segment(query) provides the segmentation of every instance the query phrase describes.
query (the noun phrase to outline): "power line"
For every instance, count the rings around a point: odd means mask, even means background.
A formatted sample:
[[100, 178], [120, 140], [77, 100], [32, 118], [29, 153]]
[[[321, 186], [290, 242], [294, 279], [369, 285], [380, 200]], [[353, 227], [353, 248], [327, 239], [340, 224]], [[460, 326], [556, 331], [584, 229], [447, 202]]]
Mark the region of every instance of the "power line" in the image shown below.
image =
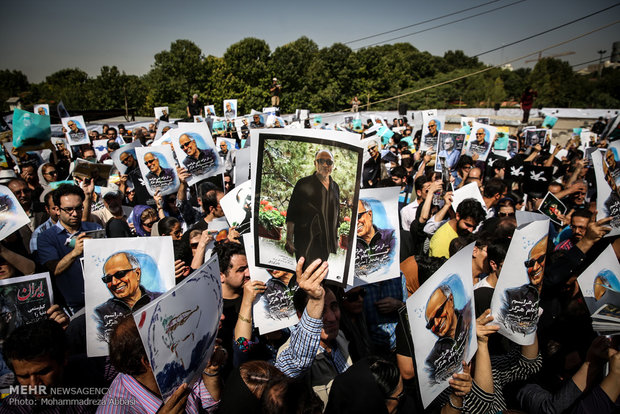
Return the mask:
[[418, 25], [428, 23], [434, 21], [457, 14], [467, 11], [482, 7], [489, 4], [497, 2], [501, 0], [493, 0], [486, 3], [476, 6], [469, 8], [464, 9], [451, 13], [430, 19], [422, 21], [412, 24], [391, 30], [376, 34], [372, 35], [349, 41], [344, 43], [345, 45], [372, 38], [395, 32], [401, 30], [412, 27]]
[[[598, 57], [597, 59], [592, 60], [590, 61], [579, 63], [580, 64], [571, 65], [571, 67], [575, 67], [599, 61]], [[602, 59], [607, 59], [611, 57], [611, 55], [607, 56]]]
[[512, 3], [492, 9], [482, 12], [478, 14], [472, 15], [435, 26], [425, 29], [414, 32], [389, 39], [368, 45], [354, 49], [359, 50], [366, 47], [370, 47], [385, 43], [402, 38], [411, 36], [446, 26], [466, 20], [477, 17], [499, 10], [527, 1], [528, 0], [519, 0]]
[[519, 43], [550, 32], [558, 29], [572, 24], [579, 21], [583, 20], [611, 9], [620, 5], [620, 3], [616, 3], [616, 4], [600, 10], [579, 18], [573, 20], [555, 27], [521, 39], [489, 50], [475, 55], [472, 57], [478, 57], [501, 49], [510, 46], [514, 45]]

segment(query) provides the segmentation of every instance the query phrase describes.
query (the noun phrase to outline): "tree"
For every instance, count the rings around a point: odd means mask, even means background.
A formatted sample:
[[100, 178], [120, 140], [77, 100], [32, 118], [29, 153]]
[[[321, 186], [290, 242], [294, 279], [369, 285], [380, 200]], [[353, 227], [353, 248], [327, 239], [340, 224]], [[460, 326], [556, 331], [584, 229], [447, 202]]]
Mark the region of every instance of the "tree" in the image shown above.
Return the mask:
[[62, 100], [65, 106], [69, 111], [73, 110], [88, 109], [92, 107], [90, 100], [90, 95], [89, 91], [92, 87], [92, 82], [88, 77], [87, 73], [77, 68], [71, 69], [63, 69], [47, 76], [39, 89], [43, 99], [57, 102]]

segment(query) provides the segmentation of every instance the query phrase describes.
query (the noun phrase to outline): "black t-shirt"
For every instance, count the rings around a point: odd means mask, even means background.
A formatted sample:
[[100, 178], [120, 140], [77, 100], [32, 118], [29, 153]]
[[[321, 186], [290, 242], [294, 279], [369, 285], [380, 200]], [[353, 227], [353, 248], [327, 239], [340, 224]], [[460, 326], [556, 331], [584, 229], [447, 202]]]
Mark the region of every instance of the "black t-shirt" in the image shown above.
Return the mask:
[[194, 103], [192, 99], [188, 104], [188, 107], [191, 115], [200, 115], [203, 106], [201, 102], [198, 100]]

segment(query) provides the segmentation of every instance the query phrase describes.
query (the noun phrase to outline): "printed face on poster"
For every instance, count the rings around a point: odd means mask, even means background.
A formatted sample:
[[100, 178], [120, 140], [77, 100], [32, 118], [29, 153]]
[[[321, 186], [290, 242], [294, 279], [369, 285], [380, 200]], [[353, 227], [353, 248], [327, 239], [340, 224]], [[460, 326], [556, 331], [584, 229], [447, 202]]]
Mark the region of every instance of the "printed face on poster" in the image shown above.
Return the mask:
[[[345, 284], [352, 253], [352, 230], [345, 217], [352, 218], [356, 214], [362, 162], [362, 149], [360, 145], [359, 135], [342, 132], [297, 130], [287, 130], [286, 134], [273, 131], [253, 131], [251, 140], [255, 143], [252, 147], [252, 176], [255, 195], [253, 202], [253, 225], [256, 266], [288, 271], [294, 271], [299, 257], [305, 257], [304, 267], [318, 259], [329, 261], [328, 279], [340, 284]], [[343, 226], [349, 226], [348, 243], [341, 248], [337, 231]]]
[[488, 155], [491, 149], [491, 145], [496, 135], [496, 128], [487, 125], [474, 122], [473, 125], [469, 140], [467, 141], [466, 154], [472, 156], [477, 155], [479, 161], [486, 161]]
[[549, 224], [548, 220], [538, 220], [517, 228], [510, 244], [491, 302], [491, 313], [494, 317], [494, 323], [500, 326], [499, 333], [520, 345], [529, 345], [533, 343], [540, 314], [539, 301], [545, 268], [547, 248]]
[[167, 122], [169, 117], [169, 109], [166, 105], [165, 107], [155, 107], [154, 110], [155, 118], [158, 120]]
[[204, 113], [205, 117], [214, 117], [216, 116], [215, 112], [214, 105], [205, 105], [204, 108]]
[[74, 116], [76, 117], [62, 118], [61, 120], [62, 124], [65, 129], [65, 135], [70, 145], [74, 146], [79, 145], [86, 144], [90, 144], [90, 142], [88, 134], [84, 120], [82, 116]]
[[197, 124], [193, 123], [179, 123], [179, 128], [169, 131], [179, 164], [189, 172], [192, 176], [188, 181], [188, 185], [193, 185], [205, 178], [220, 174], [224, 169], [223, 164], [217, 155], [217, 151], [214, 146], [214, 142], [207, 125], [204, 123]]
[[382, 147], [381, 142], [381, 138], [375, 136], [372, 137], [363, 139], [361, 142], [362, 148], [364, 149], [363, 154], [363, 162], [364, 164], [374, 157], [378, 154], [380, 155], [381, 147]]
[[112, 153], [111, 156], [114, 164], [119, 171], [121, 175], [127, 174], [137, 168], [138, 168], [138, 160], [135, 149], [136, 147], [140, 147], [142, 146], [139, 140], [136, 140], [129, 144], [125, 145]]
[[237, 185], [224, 196], [220, 201], [221, 207], [230, 226], [234, 226], [240, 234], [244, 234], [250, 232], [250, 224], [252, 209], [252, 191], [251, 180], [246, 181]]
[[224, 110], [224, 117], [227, 119], [232, 119], [237, 117], [237, 100], [235, 99], [232, 99], [228, 100], [224, 100], [223, 106]]
[[171, 148], [167, 145], [160, 146], [140, 147], [135, 148], [138, 164], [143, 178], [148, 191], [153, 196], [158, 190], [161, 195], [167, 195], [176, 192], [180, 184], [177, 176], [175, 163]]
[[[399, 264], [400, 236], [398, 218], [398, 199], [400, 192], [400, 187], [387, 187], [389, 188], [365, 189], [360, 190], [356, 224], [355, 282], [355, 286], [378, 282], [400, 276]], [[339, 232], [340, 242], [348, 232], [345, 225], [344, 231]]]
[[72, 158], [73, 154], [71, 148], [68, 144], [66, 138], [52, 137], [51, 142], [54, 146], [55, 147], [57, 152], [64, 153], [65, 150], [68, 150]]
[[7, 187], [3, 185], [0, 185], [0, 240], [4, 240], [8, 236], [19, 229], [23, 226], [30, 223], [30, 219], [11, 190]]
[[254, 323], [259, 329], [260, 335], [264, 334], [293, 326], [299, 322], [293, 303], [293, 297], [298, 287], [294, 272], [261, 268], [256, 267], [254, 263], [253, 250], [253, 239], [251, 234], [247, 234], [243, 236], [246, 249], [249, 270], [252, 280], [258, 280], [263, 281], [266, 285], [266, 289], [264, 293], [258, 295], [253, 306], [253, 313]]
[[411, 296], [406, 300], [407, 312], [415, 348], [415, 363], [423, 404], [426, 408], [443, 390], [449, 386], [448, 382], [452, 375], [462, 371], [462, 361], [469, 362], [477, 349], [471, 263], [474, 244], [472, 243], [453, 256]]
[[567, 210], [566, 206], [550, 192], [547, 193], [540, 206], [538, 210], [540, 212], [549, 218], [552, 222], [561, 225], [562, 223], [560, 216], [562, 216], [565, 214]]
[[423, 151], [433, 150], [437, 147], [437, 143], [440, 130], [444, 127], [445, 121], [445, 116], [430, 115], [429, 116], [427, 112], [423, 112], [423, 116], [422, 137], [420, 145], [420, 150]]
[[134, 313], [132, 313], [159, 389], [165, 401], [181, 384], [186, 383], [191, 390], [194, 381], [201, 380], [201, 374], [213, 352], [223, 307], [219, 268], [217, 256], [214, 256], [177, 286]]
[[218, 137], [216, 141], [216, 146], [218, 153], [218, 154], [221, 158], [225, 159], [228, 154], [231, 150], [235, 150], [235, 141], [234, 139], [230, 139]]
[[3, 316], [0, 320], [0, 340], [5, 340], [12, 331], [22, 325], [40, 320], [48, 318], [46, 311], [53, 305], [53, 292], [49, 273], [46, 272], [27, 276], [11, 277], [6, 279], [0, 280], [0, 306]]
[[172, 239], [167, 237], [96, 239], [89, 239], [84, 241], [84, 273], [87, 351], [89, 357], [108, 355], [108, 337], [119, 318], [143, 306], [173, 287], [175, 283], [174, 262]]
[[461, 153], [465, 140], [465, 134], [460, 132], [446, 131], [440, 131], [438, 137], [436, 150], [437, 156], [435, 164], [435, 172], [442, 172], [442, 163], [440, 159], [446, 159], [446, 166], [449, 170], [455, 168]]
[[525, 145], [529, 147], [537, 145], [545, 146], [547, 134], [549, 130], [545, 129], [530, 129], [525, 131], [524, 130], [525, 136]]
[[607, 225], [613, 229], [605, 236], [608, 237], [620, 234], [620, 142], [616, 141], [611, 143], [604, 153], [596, 150], [592, 155], [592, 162], [595, 172], [597, 187], [597, 212], [598, 210], [597, 221], [609, 217], [613, 218]]
[[608, 304], [620, 307], [620, 265], [612, 246], [610, 244], [598, 257], [579, 277], [577, 281], [584, 298], [590, 314], [594, 314], [602, 305]]
[[159, 121], [154, 139], [154, 142], [158, 140], [171, 129], [177, 128], [179, 126], [176, 124], [163, 121]]
[[49, 105], [47, 104], [36, 104], [35, 106], [34, 104], [33, 112], [37, 114], [45, 116], [49, 116]]
[[245, 140], [249, 139], [250, 122], [247, 118], [243, 117], [244, 118], [239, 118], [235, 120], [234, 125], [235, 123], [235, 129], [240, 140]]

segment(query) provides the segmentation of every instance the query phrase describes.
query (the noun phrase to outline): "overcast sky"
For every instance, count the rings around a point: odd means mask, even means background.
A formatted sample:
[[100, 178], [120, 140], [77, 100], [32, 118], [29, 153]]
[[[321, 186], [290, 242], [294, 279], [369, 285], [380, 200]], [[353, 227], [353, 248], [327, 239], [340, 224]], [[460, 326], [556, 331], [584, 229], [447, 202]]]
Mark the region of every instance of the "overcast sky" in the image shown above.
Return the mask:
[[[115, 66], [129, 74], [144, 75], [154, 62], [153, 55], [170, 47], [170, 43], [178, 39], [188, 39], [196, 43], [206, 55], [222, 56], [228, 46], [246, 37], [254, 37], [265, 40], [272, 50], [305, 35], [322, 47], [353, 40], [483, 4], [490, 0], [398, 1], [394, 0], [374, 1], [367, 0], [347, 1], [279, 1], [267, 0], [258, 2], [247, 0], [228, 1], [182, 0], [177, 1], [109, 0], [88, 1], [66, 0], [49, 1], [32, 0], [25, 2], [4, 2], [2, 23], [0, 31], [3, 41], [0, 69], [17, 69], [25, 73], [31, 82], [40, 82], [48, 75], [60, 69], [77, 67], [96, 77], [102, 65]], [[468, 55], [474, 55], [586, 15], [615, 4], [608, 0], [573, 1], [553, 0], [526, 0], [513, 6], [398, 40], [411, 43], [420, 50], [441, 56], [445, 51], [460, 49]], [[485, 63], [498, 64], [565, 40], [612, 22], [620, 15], [620, 6], [540, 37], [479, 57]], [[562, 58], [573, 64], [599, 59], [597, 51], [603, 49], [610, 55], [613, 42], [620, 41], [620, 23], [578, 40], [546, 52], [542, 56], [568, 52], [576, 53]], [[486, 6], [387, 35], [349, 44], [354, 49], [513, 3], [518, 0], [501, 0]], [[532, 66], [521, 61], [513, 63], [513, 67]]]

